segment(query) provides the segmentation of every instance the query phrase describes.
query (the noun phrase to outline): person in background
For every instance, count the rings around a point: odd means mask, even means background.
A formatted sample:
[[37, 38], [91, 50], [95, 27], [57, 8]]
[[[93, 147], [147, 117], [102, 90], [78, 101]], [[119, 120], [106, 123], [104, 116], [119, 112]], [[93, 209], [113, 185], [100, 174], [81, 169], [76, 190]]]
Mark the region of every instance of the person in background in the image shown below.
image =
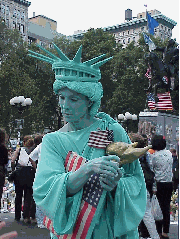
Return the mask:
[[6, 166], [6, 173], [7, 177], [8, 175], [11, 171], [11, 161], [13, 156], [13, 152], [12, 154], [13, 150], [10, 146], [10, 148], [8, 148], [8, 164]]
[[[36, 171], [37, 164], [38, 164], [40, 160], [41, 146], [43, 144], [41, 144], [43, 136], [44, 135], [36, 135], [34, 139], [35, 146], [36, 146], [34, 150], [33, 150], [29, 156], [29, 159]], [[36, 204], [36, 214], [37, 226], [40, 228], [45, 228], [45, 226], [43, 224], [43, 220], [45, 216], [45, 215], [41, 209], [39, 205], [38, 207]]]
[[24, 198], [23, 215], [24, 223], [31, 223], [30, 218], [30, 213], [32, 216], [32, 220], [35, 220], [35, 216], [36, 208], [35, 204], [31, 203], [34, 201], [32, 196], [33, 194], [33, 189], [32, 189], [35, 173], [35, 171], [30, 161], [29, 160], [29, 154], [33, 151], [34, 147], [34, 141], [32, 136], [28, 135], [24, 136], [24, 140], [23, 141], [24, 146], [25, 147], [17, 148], [12, 159], [12, 168], [14, 168], [15, 162], [15, 160], [18, 160], [16, 170], [14, 183], [15, 185], [15, 191], [16, 195], [15, 202], [15, 219], [16, 221], [20, 221], [21, 215], [22, 202], [23, 192], [24, 194]]
[[6, 146], [6, 142], [7, 136], [6, 131], [4, 129], [0, 128], [0, 199], [1, 201], [3, 190], [3, 189], [5, 181], [5, 174], [6, 172], [5, 167], [8, 162], [9, 158], [8, 157], [8, 150]]
[[175, 192], [178, 187], [179, 183], [179, 163], [176, 151], [177, 150], [173, 148], [171, 149], [170, 150], [171, 154], [172, 152], [173, 161], [173, 165], [172, 169], [173, 173], [173, 189]]
[[43, 135], [39, 134], [38, 134], [36, 136], [35, 134], [34, 141], [34, 147], [35, 147], [33, 151], [31, 153], [29, 159], [35, 169], [36, 170], [38, 162], [40, 158], [41, 146]]
[[[146, 184], [147, 192], [147, 201], [146, 210], [143, 219], [140, 223], [138, 228], [139, 230], [140, 238], [148, 238], [150, 235], [150, 238], [157, 239], [159, 239], [160, 238], [157, 231], [155, 221], [151, 212], [151, 199], [153, 195], [153, 191], [154, 175], [155, 177], [154, 172], [151, 171], [151, 163], [149, 160], [149, 153], [147, 152], [146, 154], [139, 158], [140, 163], [143, 171]], [[141, 135], [137, 133], [132, 133], [129, 135], [132, 142], [138, 142], [138, 143], [137, 147], [140, 148], [146, 147], [148, 143], [147, 136], [145, 135]]]
[[152, 149], [156, 151], [154, 153], [150, 155], [152, 163], [153, 170], [155, 174], [155, 178], [157, 186], [157, 190], [156, 195], [158, 199], [162, 212], [163, 216], [163, 220], [162, 221], [158, 221], [156, 222], [157, 230], [161, 238], [169, 238], [168, 236], [170, 224], [170, 203], [173, 189], [172, 176], [173, 178], [172, 170], [173, 162], [172, 153], [168, 150], [166, 150], [166, 141], [164, 136], [162, 135], [155, 135], [152, 139], [151, 141]]

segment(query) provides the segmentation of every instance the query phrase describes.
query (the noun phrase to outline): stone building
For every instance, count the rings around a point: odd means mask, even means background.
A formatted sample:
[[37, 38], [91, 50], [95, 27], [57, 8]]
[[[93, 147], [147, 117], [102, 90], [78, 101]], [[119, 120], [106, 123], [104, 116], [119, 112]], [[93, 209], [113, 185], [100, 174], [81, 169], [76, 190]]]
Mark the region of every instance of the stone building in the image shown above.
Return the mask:
[[30, 43], [35, 42], [41, 44], [39, 45], [51, 47], [51, 43], [56, 36], [58, 37], [63, 35], [57, 32], [57, 22], [45, 16], [41, 15], [35, 16], [35, 12], [33, 17], [28, 19], [28, 8], [31, 4], [31, 3], [25, 0], [0, 0], [0, 19], [4, 19], [3, 20], [9, 28], [14, 29], [18, 29], [21, 33], [24, 41], [28, 41]]
[[31, 4], [31, 3], [25, 0], [0, 0], [0, 19], [2, 18], [3, 20], [9, 28], [14, 29], [18, 29], [21, 33], [24, 40], [27, 41], [28, 37], [27, 33], [28, 31], [28, 8]]
[[[125, 19], [124, 23], [119, 24], [103, 28], [104, 31], [114, 34], [115, 38], [116, 38], [116, 42], [120, 43], [124, 45], [124, 47], [131, 42], [134, 41], [137, 43], [139, 39], [139, 34], [143, 32], [148, 32], [146, 14], [146, 12], [139, 13], [138, 12], [137, 17], [132, 17], [132, 10], [128, 8], [125, 12]], [[154, 19], [158, 21], [159, 25], [155, 30], [155, 34], [154, 35], [155, 37], [159, 37], [163, 40], [168, 39], [166, 38], [171, 39], [172, 35], [172, 30], [177, 23], [173, 20], [169, 18], [164, 15], [159, 11], [155, 9], [155, 10], [148, 11], [148, 12]], [[85, 31], [80, 31], [73, 35], [74, 39], [80, 39], [82, 38]]]
[[58, 33], [57, 30], [57, 22], [54, 20], [42, 15], [35, 16], [35, 13], [33, 13], [33, 17], [29, 18], [28, 29], [28, 40], [30, 44], [33, 42], [40, 44], [42, 46], [46, 46], [50, 48], [52, 47], [52, 44], [51, 44], [54, 38], [57, 37], [63, 36], [63, 34]]

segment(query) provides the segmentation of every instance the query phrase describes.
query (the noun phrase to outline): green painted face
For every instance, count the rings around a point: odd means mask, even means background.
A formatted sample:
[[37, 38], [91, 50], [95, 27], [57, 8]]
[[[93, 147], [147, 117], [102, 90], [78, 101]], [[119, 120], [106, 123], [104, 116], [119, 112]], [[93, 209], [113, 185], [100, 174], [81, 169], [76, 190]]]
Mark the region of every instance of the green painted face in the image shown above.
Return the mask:
[[76, 123], [81, 121], [82, 119], [87, 117], [88, 113], [89, 105], [90, 107], [90, 102], [87, 97], [74, 91], [69, 89], [66, 87], [67, 88], [62, 88], [59, 92], [59, 106], [60, 104], [62, 114], [66, 122], [70, 122], [71, 123], [76, 122]]

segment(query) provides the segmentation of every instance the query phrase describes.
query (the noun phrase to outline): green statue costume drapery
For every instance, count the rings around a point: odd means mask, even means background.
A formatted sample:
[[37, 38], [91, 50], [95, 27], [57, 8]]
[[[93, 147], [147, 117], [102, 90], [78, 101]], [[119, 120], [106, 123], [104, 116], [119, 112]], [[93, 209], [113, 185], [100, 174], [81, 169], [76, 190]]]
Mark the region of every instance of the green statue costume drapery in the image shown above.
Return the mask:
[[[69, 179], [75, 174], [65, 171], [65, 161], [69, 152], [72, 151], [93, 163], [95, 159], [98, 163], [100, 158], [104, 160], [109, 160], [110, 156], [102, 157], [105, 156], [105, 148], [103, 149], [88, 146], [89, 136], [92, 131], [105, 130], [113, 130], [114, 138], [115, 142], [123, 141], [121, 142], [131, 143], [125, 131], [120, 124], [104, 113], [97, 113], [100, 105], [103, 94], [102, 84], [98, 81], [101, 79], [100, 66], [112, 58], [112, 57], [99, 61], [105, 56], [104, 54], [82, 63], [81, 56], [82, 47], [81, 45], [73, 60], [71, 60], [54, 44], [59, 57], [39, 46], [48, 56], [38, 53], [30, 51], [32, 57], [45, 61], [52, 64], [52, 68], [55, 72], [55, 76], [56, 80], [53, 85], [54, 92], [57, 94], [64, 89], [63, 98], [60, 98], [62, 103], [61, 110], [67, 113], [63, 102], [68, 99], [68, 95], [74, 92], [87, 97], [88, 106], [82, 104], [83, 107], [88, 108], [88, 116], [95, 121], [88, 121], [90, 126], [84, 126], [85, 121], [77, 121], [84, 124], [79, 131], [77, 128], [75, 132], [68, 127], [73, 125], [73, 115], [70, 116], [71, 121], [58, 131], [45, 135], [43, 139], [41, 153], [41, 159], [38, 165], [35, 179], [33, 187], [34, 194], [33, 194], [36, 204], [44, 210], [47, 217], [52, 221], [54, 229], [57, 235], [63, 235], [58, 238], [89, 239], [139, 239], [137, 229], [139, 223], [144, 215], [146, 207], [146, 188], [142, 170], [138, 160], [135, 160], [132, 164], [127, 164], [121, 167], [122, 177], [116, 181], [116, 186], [107, 192], [104, 188], [98, 206], [87, 232], [86, 237], [77, 236], [71, 237], [70, 235], [74, 232], [84, 191], [84, 187], [71, 196], [67, 196]], [[58, 239], [56, 235], [51, 233], [51, 239]], [[73, 103], [69, 108], [71, 114], [73, 107]], [[78, 111], [81, 110], [79, 105]]]
[[[83, 189], [82, 189], [72, 197], [66, 197], [66, 184], [68, 176], [71, 172], [65, 173], [64, 162], [69, 150], [71, 150], [84, 157], [90, 160], [101, 156], [105, 154], [105, 150], [92, 148], [87, 145], [89, 137], [91, 131], [95, 131], [100, 128], [102, 131], [107, 127], [114, 132], [114, 141], [120, 141], [130, 143], [130, 141], [126, 133], [122, 127], [112, 119], [106, 115], [106, 117], [99, 120], [91, 126], [78, 131], [64, 132], [59, 131], [46, 135], [43, 139], [41, 156], [41, 160], [38, 166], [33, 189], [34, 189], [34, 196], [36, 203], [44, 209], [46, 213], [53, 221], [55, 231], [59, 234], [71, 234], [78, 215]], [[138, 225], [144, 214], [146, 206], [146, 189], [144, 181], [144, 177], [138, 159], [135, 162], [122, 166], [123, 177], [120, 179], [115, 193], [107, 192], [105, 200], [102, 205], [102, 209], [99, 215], [96, 215], [94, 228], [90, 228], [89, 230], [92, 234], [88, 233], [87, 238], [95, 239], [104, 238], [102, 239], [121, 238], [134, 239], [139, 238], [137, 230]], [[52, 239], [57, 237], [52, 235]]]

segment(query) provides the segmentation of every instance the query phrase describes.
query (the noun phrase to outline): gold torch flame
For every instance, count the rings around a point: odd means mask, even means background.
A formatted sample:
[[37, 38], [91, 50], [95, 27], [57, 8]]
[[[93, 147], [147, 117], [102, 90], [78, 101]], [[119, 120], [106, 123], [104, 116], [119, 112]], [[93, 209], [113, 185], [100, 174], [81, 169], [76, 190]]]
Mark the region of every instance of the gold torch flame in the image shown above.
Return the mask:
[[135, 142], [131, 144], [129, 144], [122, 142], [111, 142], [106, 148], [106, 153], [110, 155], [118, 155], [116, 156], [120, 157], [120, 166], [123, 166], [121, 165], [131, 163], [146, 153], [152, 146], [150, 145], [143, 148], [136, 148], [138, 144], [138, 142]]

